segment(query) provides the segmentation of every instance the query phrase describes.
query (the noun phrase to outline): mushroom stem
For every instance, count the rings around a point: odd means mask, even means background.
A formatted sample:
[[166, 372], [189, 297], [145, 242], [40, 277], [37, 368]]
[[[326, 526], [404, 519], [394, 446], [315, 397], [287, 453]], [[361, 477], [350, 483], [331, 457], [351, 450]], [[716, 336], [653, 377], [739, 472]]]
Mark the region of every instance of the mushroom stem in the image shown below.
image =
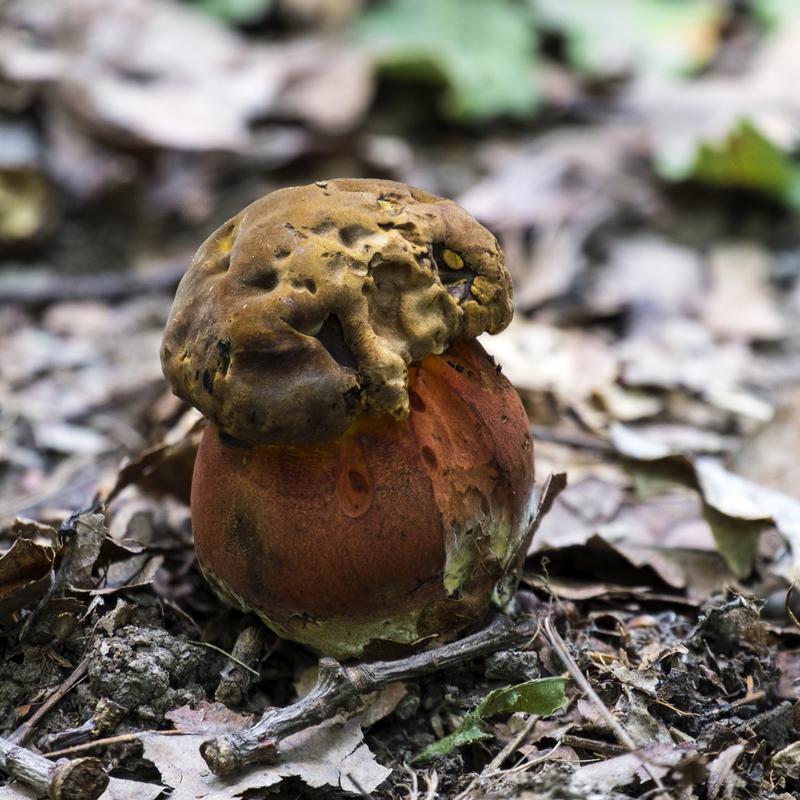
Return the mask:
[[[251, 763], [275, 763], [279, 758], [281, 741], [294, 733], [322, 722], [341, 712], [352, 714], [358, 711], [363, 697], [395, 681], [416, 677], [459, 665], [508, 645], [533, 638], [542, 622], [529, 616], [516, 620], [497, 613], [488, 625], [473, 634], [451, 643], [401, 659], [344, 666], [333, 658], [321, 658], [318, 679], [311, 691], [298, 702], [284, 708], [269, 708], [255, 725], [241, 731], [205, 741], [200, 747], [201, 754], [213, 773], [226, 778]], [[528, 543], [556, 498], [566, 485], [565, 474], [556, 474], [548, 478], [540, 494], [537, 510], [524, 541]]]
[[251, 763], [275, 763], [279, 758], [281, 741], [292, 734], [330, 718], [338, 713], [353, 714], [361, 707], [361, 700], [364, 696], [398, 680], [414, 678], [461, 664], [505, 646], [531, 638], [539, 628], [540, 621], [529, 617], [515, 622], [505, 615], [496, 615], [490, 623], [480, 631], [455, 642], [402, 659], [344, 666], [332, 658], [320, 659], [318, 680], [313, 689], [300, 701], [284, 708], [270, 708], [255, 725], [245, 730], [205, 741], [199, 749], [210, 770], [220, 777], [228, 777]]
[[109, 783], [109, 779], [100, 760], [93, 758], [82, 758], [70, 761], [65, 759], [54, 762], [6, 739], [0, 738], [0, 768], [17, 780], [31, 787], [40, 795], [55, 800], [95, 800], [102, 795]]

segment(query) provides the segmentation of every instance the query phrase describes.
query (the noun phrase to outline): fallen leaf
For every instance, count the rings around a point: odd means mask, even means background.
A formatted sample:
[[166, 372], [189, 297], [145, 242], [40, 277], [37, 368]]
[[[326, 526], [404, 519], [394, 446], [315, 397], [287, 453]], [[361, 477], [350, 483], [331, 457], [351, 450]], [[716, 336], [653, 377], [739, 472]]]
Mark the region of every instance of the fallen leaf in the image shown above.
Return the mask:
[[[159, 785], [111, 777], [107, 789], [98, 800], [156, 800], [163, 795], [164, 788]], [[38, 800], [42, 796], [25, 785], [18, 783], [13, 783], [0, 788], [0, 800]]]
[[568, 57], [576, 67], [589, 75], [603, 77], [633, 72], [660, 73], [681, 73], [696, 69], [708, 63], [716, 50], [720, 33], [721, 7], [712, 0], [685, 0], [681, 2], [663, 2], [659, 0], [617, 0], [611, 7], [591, 0], [572, 0], [568, 3], [551, 0], [537, 0], [536, 7], [545, 25], [562, 32], [566, 39]]
[[207, 736], [217, 736], [235, 732], [253, 724], [253, 716], [239, 714], [221, 703], [202, 700], [193, 708], [188, 705], [181, 706], [165, 713], [164, 717], [172, 722], [176, 730], [180, 730], [190, 734], [203, 734]]
[[34, 605], [48, 590], [51, 583], [51, 574], [54, 566], [55, 552], [53, 547], [39, 544], [27, 538], [17, 538], [9, 549], [0, 556], [0, 617], [7, 617], [16, 611]]
[[770, 287], [770, 257], [765, 249], [753, 243], [742, 242], [722, 245], [713, 248], [709, 254], [710, 288], [703, 298], [703, 319], [711, 331], [724, 338], [765, 341], [781, 339], [785, 333], [785, 324]]
[[757, 191], [781, 201], [791, 208], [800, 209], [800, 169], [791, 158], [747, 119], [743, 118], [718, 141], [699, 141], [693, 160], [682, 169], [662, 164], [661, 173], [674, 180], [692, 180], [725, 188], [732, 187]]
[[155, 764], [165, 784], [172, 787], [174, 800], [194, 800], [198, 797], [212, 797], [216, 800], [236, 800], [248, 790], [269, 787], [290, 776], [298, 777], [311, 787], [330, 786], [352, 792], [358, 792], [357, 786], [370, 793], [385, 780], [391, 771], [379, 765], [362, 740], [362, 733], [357, 721], [342, 722], [334, 720], [290, 736], [281, 743], [281, 760], [276, 765], [257, 765], [244, 771], [232, 780], [222, 780], [210, 773], [199, 752], [199, 746], [207, 738], [206, 734], [175, 736], [154, 734], [143, 736], [144, 757]]
[[75, 589], [93, 589], [92, 571], [97, 560], [106, 535], [105, 520], [104, 515], [97, 513], [85, 513], [78, 516], [73, 523], [68, 523], [72, 529], [67, 535], [62, 559], [56, 574], [54, 589], [55, 594], [63, 593]]
[[605, 340], [599, 335], [577, 330], [567, 330], [515, 318], [505, 330], [494, 336], [482, 335], [479, 340], [502, 367], [503, 371], [512, 383], [523, 392], [552, 392], [563, 404], [581, 403], [616, 380], [618, 368], [617, 361]]
[[800, 392], [795, 392], [776, 412], [773, 418], [750, 436], [746, 438], [732, 459], [731, 466], [732, 471], [751, 481], [800, 499], [800, 460], [796, 457], [800, 449]]
[[523, 683], [494, 690], [485, 696], [475, 708], [468, 712], [459, 727], [451, 734], [424, 749], [414, 760], [421, 761], [449, 753], [454, 749], [463, 745], [491, 738], [485, 727], [485, 721], [496, 715], [520, 712], [542, 716], [548, 716], [556, 712], [566, 704], [567, 700], [564, 690], [566, 679], [558, 677], [549, 677], [532, 680]]
[[691, 743], [680, 745], [658, 744], [630, 753], [595, 763], [581, 766], [574, 772], [569, 782], [571, 787], [576, 791], [609, 792], [617, 787], [630, 785], [635, 779], [641, 782], [649, 781], [651, 775], [661, 778], [684, 759], [693, 756], [696, 747]]
[[[708, 766], [707, 790], [708, 794], [708, 800], [716, 800], [725, 789], [725, 796], [731, 796], [734, 789], [739, 780], [732, 771], [736, 761], [745, 750], [745, 746], [741, 744], [734, 744], [723, 750]], [[733, 785], [725, 786], [733, 779]]]
[[627, 238], [614, 242], [609, 251], [605, 264], [600, 265], [588, 299], [591, 309], [599, 314], [612, 314], [627, 310], [634, 316], [629, 325], [634, 329], [659, 318], [676, 315], [691, 316], [698, 308], [703, 289], [702, 262], [695, 250], [676, 244], [656, 235], [647, 234]]
[[441, 109], [448, 117], [479, 121], [502, 115], [530, 117], [537, 106], [537, 93], [534, 82], [535, 74], [536, 38], [532, 14], [527, 7], [502, 0], [496, 0], [488, 7], [480, 0], [391, 0], [367, 11], [356, 26], [356, 34], [363, 46], [374, 55], [379, 69], [385, 73], [445, 83], [448, 90]]
[[692, 456], [673, 450], [669, 445], [652, 440], [624, 425], [616, 424], [611, 429], [612, 442], [621, 454], [645, 462], [663, 462], [678, 469], [672, 473], [672, 478], [698, 489], [706, 508], [704, 514], [712, 529], [719, 549], [732, 571], [741, 578], [749, 574], [757, 549], [757, 542], [760, 532], [773, 524], [789, 546], [790, 556], [774, 565], [774, 571], [791, 581], [800, 574], [800, 501], [782, 493], [753, 483], [726, 469], [715, 459], [704, 456]]

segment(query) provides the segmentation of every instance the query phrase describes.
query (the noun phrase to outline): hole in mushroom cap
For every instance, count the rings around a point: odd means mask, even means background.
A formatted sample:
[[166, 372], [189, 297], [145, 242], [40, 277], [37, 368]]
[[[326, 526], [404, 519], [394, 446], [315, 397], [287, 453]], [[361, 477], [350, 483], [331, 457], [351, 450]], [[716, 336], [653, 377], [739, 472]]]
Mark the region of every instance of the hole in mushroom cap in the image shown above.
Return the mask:
[[335, 361], [340, 365], [347, 368], [357, 369], [357, 362], [346, 342], [344, 332], [338, 316], [330, 313], [315, 336]]
[[361, 239], [371, 235], [372, 231], [359, 224], [353, 224], [342, 227], [339, 231], [339, 238], [346, 247], [351, 247]]
[[279, 271], [270, 265], [266, 265], [261, 268], [246, 276], [243, 281], [247, 286], [264, 291], [271, 291], [275, 289], [279, 282]]
[[450, 295], [460, 302], [469, 298], [472, 285], [475, 275], [460, 255], [454, 251], [449, 249], [442, 243], [438, 243], [433, 246], [432, 258], [442, 283]]
[[316, 293], [317, 289], [316, 283], [313, 279], [307, 278], [305, 279], [293, 279], [291, 282], [292, 286], [297, 289], [304, 289], [312, 294]]

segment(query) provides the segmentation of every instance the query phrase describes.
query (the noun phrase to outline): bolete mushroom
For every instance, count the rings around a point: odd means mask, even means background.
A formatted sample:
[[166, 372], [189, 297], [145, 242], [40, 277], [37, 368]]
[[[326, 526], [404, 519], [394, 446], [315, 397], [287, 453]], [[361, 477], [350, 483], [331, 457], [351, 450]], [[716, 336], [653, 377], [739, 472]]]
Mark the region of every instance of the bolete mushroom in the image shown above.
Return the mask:
[[338, 658], [396, 654], [449, 640], [484, 617], [492, 600], [506, 602], [516, 583], [522, 548], [533, 514], [533, 452], [527, 417], [517, 393], [476, 340], [479, 333], [504, 329], [512, 316], [511, 285], [496, 238], [455, 203], [403, 184], [378, 180], [334, 180], [274, 191], [246, 208], [206, 239], [181, 282], [161, 346], [164, 373], [176, 394], [198, 408], [209, 420], [195, 463], [191, 501], [194, 536], [200, 567], [219, 594], [234, 604], [257, 613], [276, 633]]

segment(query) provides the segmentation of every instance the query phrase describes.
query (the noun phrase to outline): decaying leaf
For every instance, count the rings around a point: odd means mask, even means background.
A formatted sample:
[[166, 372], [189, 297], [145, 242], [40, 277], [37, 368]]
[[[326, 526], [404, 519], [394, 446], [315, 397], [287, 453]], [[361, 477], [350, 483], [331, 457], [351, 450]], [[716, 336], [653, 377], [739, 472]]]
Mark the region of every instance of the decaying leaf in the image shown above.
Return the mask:
[[17, 611], [35, 604], [47, 591], [51, 584], [52, 572], [54, 568], [55, 551], [53, 547], [39, 544], [27, 538], [16, 538], [9, 549], [0, 556], [0, 618], [5, 618]]
[[[163, 795], [164, 787], [148, 783], [111, 777], [107, 789], [101, 796], [100, 800], [157, 800]], [[0, 788], [0, 800], [39, 800], [40, 796], [33, 790], [19, 783], [14, 783]]]
[[645, 462], [663, 462], [678, 469], [671, 478], [697, 488], [706, 507], [705, 516], [711, 526], [721, 553], [734, 573], [743, 578], [749, 574], [755, 555], [759, 534], [770, 525], [774, 525], [789, 545], [791, 557], [775, 568], [785, 576], [796, 576], [800, 570], [800, 502], [789, 496], [753, 483], [727, 470], [715, 459], [704, 456], [691, 456], [672, 449], [669, 445], [652, 440], [623, 425], [617, 425], [612, 428], [612, 439], [619, 452], [628, 457]]
[[569, 783], [575, 788], [602, 792], [629, 785], [636, 780], [647, 781], [651, 775], [662, 777], [683, 760], [691, 757], [695, 752], [695, 747], [691, 744], [675, 745], [662, 743], [597, 763], [581, 766], [573, 775]]
[[202, 701], [193, 707], [186, 705], [166, 712], [164, 716], [174, 724], [175, 728], [189, 734], [220, 735], [233, 732], [252, 724], [253, 720], [252, 715], [242, 715], [217, 702]]
[[800, 499], [800, 462], [796, 455], [800, 450], [800, 393], [794, 392], [776, 412], [774, 417], [745, 440], [735, 454], [730, 466], [732, 471], [751, 481]]
[[272, 766], [260, 766], [246, 771], [233, 781], [223, 780], [211, 775], [199, 752], [199, 746], [207, 738], [206, 734], [191, 734], [180, 736], [148, 735], [143, 738], [144, 756], [155, 764], [165, 784], [173, 788], [173, 797], [187, 800], [201, 796], [212, 796], [221, 800], [240, 798], [247, 790], [273, 786], [288, 776], [296, 776], [312, 787], [333, 786], [349, 792], [372, 791], [388, 776], [390, 770], [380, 766], [364, 743], [359, 724], [355, 721], [339, 722], [335, 720], [288, 737], [281, 745], [282, 757], [280, 763]]

